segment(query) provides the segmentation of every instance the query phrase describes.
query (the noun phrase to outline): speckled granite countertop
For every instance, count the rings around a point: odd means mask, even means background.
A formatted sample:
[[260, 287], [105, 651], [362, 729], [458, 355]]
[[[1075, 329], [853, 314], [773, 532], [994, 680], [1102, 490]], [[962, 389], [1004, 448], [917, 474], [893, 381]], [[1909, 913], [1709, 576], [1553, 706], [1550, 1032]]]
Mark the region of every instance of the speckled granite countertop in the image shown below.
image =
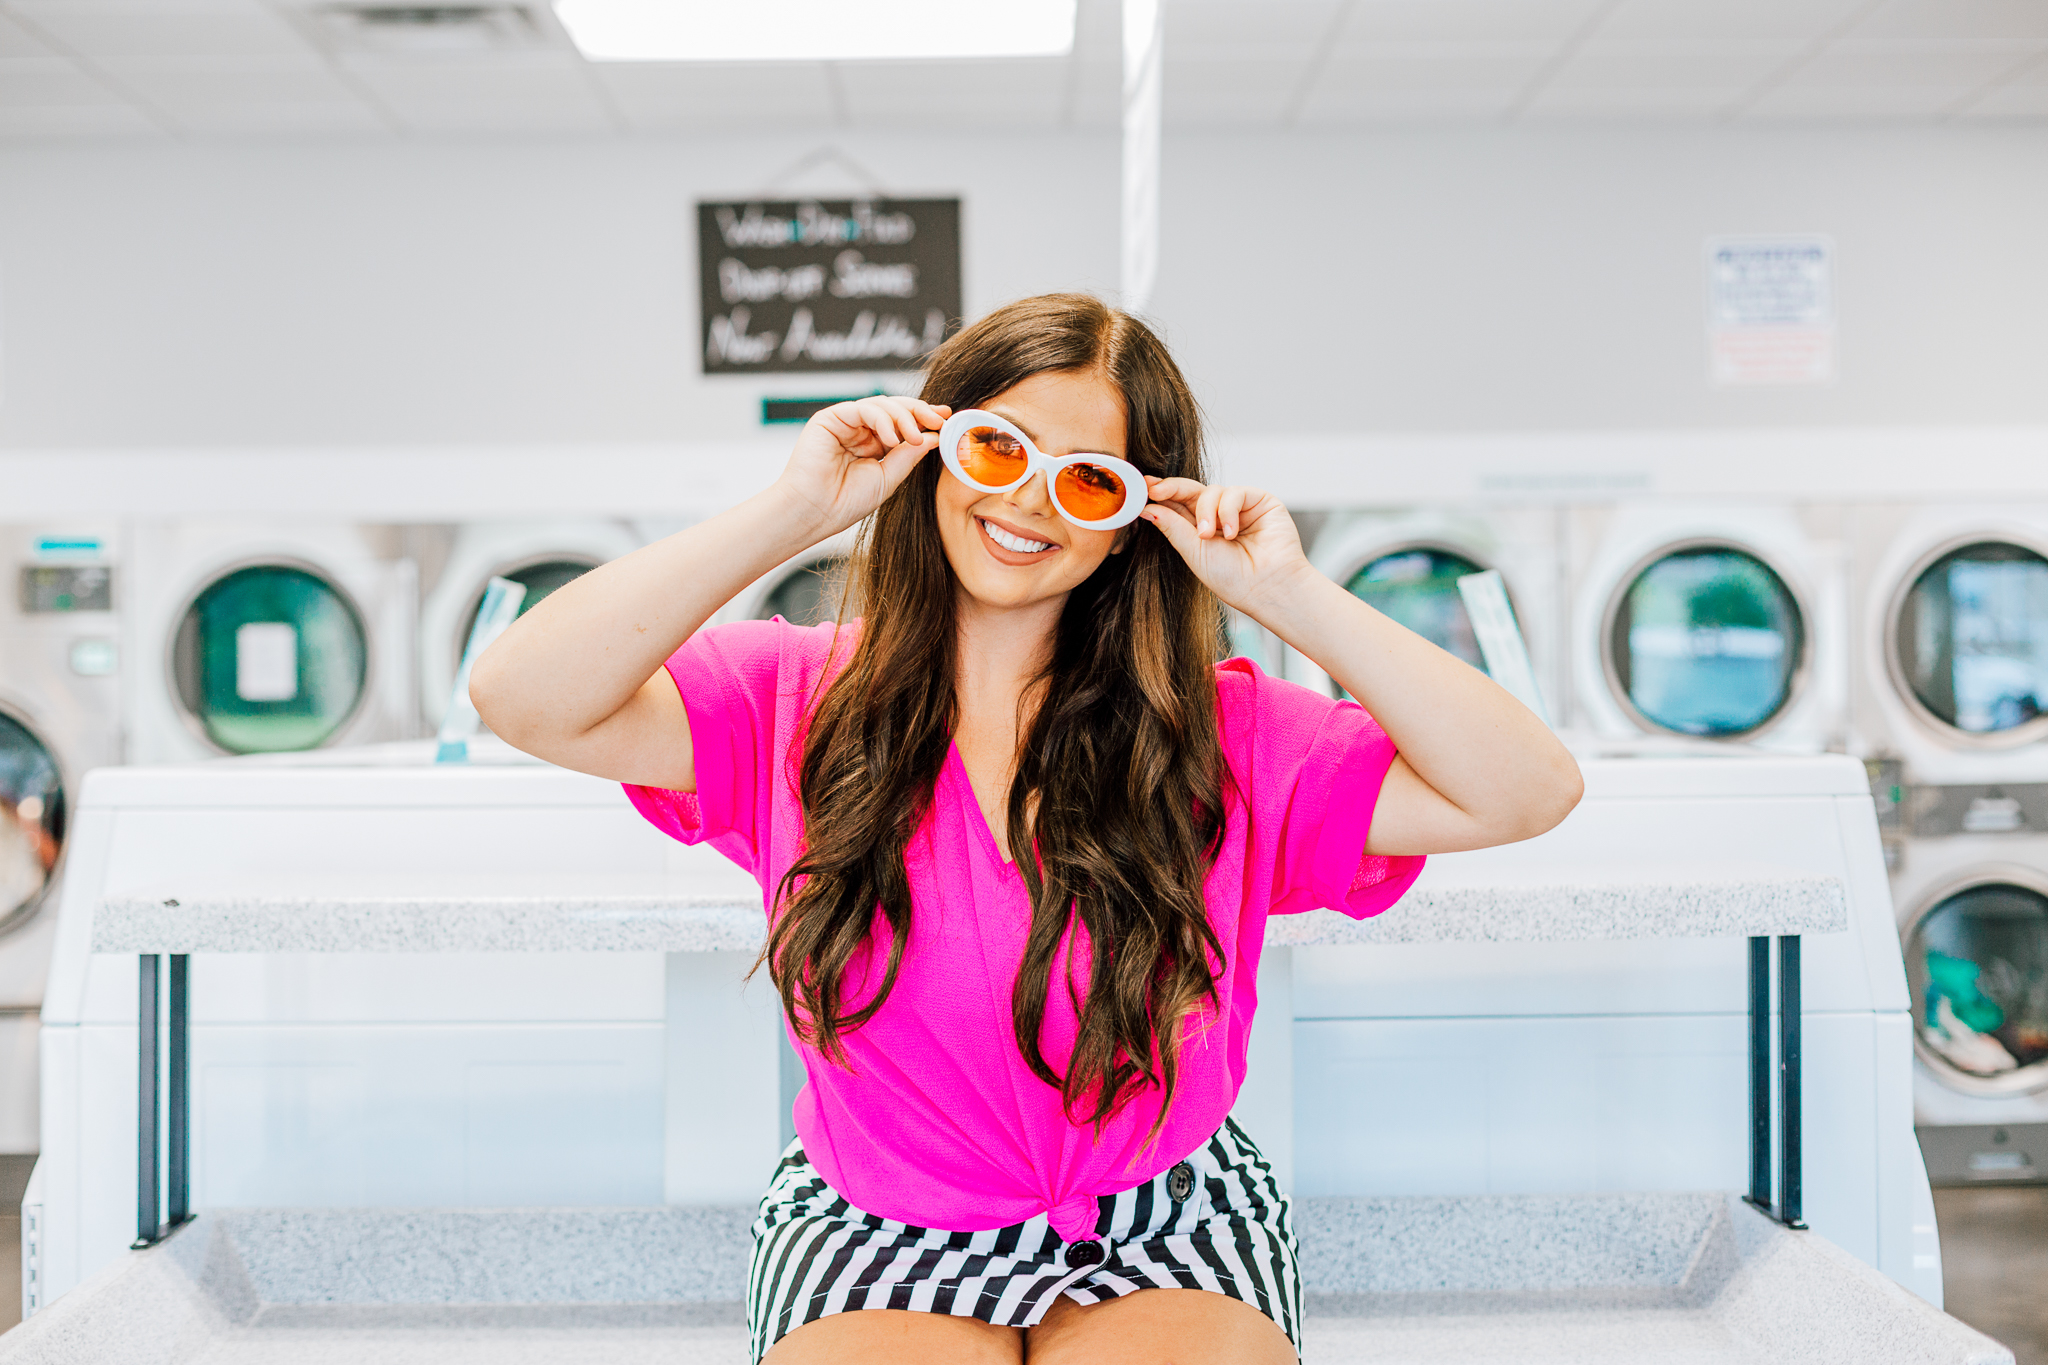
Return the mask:
[[[673, 1207], [600, 1209], [234, 1210], [205, 1215], [156, 1248], [130, 1254], [0, 1339], [0, 1365], [352, 1365], [365, 1359], [419, 1365], [741, 1365], [748, 1358], [741, 1311], [750, 1209]], [[1651, 1360], [1701, 1365], [2013, 1365], [2011, 1352], [1905, 1291], [1815, 1234], [1786, 1232], [1731, 1197], [1707, 1193], [1450, 1198], [1303, 1199], [1297, 1202], [1306, 1303], [1304, 1361], [1517, 1365], [1635, 1365]]]
[[[724, 878], [719, 883], [503, 884], [472, 880], [459, 887], [244, 886], [225, 889], [180, 887], [106, 897], [94, 917], [92, 946], [98, 952], [330, 952], [759, 951], [764, 927], [758, 892]], [[1273, 918], [1267, 942], [1287, 946], [1448, 941], [1562, 941], [1832, 933], [1847, 929], [1845, 889], [1837, 878], [1762, 871], [1691, 875], [1678, 868], [1660, 875], [1482, 883], [1427, 877], [1390, 911], [1362, 922], [1327, 910]]]

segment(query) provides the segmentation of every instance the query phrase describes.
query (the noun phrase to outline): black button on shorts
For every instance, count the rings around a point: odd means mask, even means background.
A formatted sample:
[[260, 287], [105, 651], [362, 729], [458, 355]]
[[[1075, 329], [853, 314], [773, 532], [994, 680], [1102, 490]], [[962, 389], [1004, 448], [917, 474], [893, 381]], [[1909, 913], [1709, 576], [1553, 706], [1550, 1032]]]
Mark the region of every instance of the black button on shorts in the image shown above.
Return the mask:
[[1099, 1243], [1090, 1241], [1072, 1244], [1065, 1250], [1065, 1263], [1071, 1269], [1079, 1269], [1099, 1264], [1104, 1258], [1104, 1251]]
[[1171, 1168], [1167, 1181], [1167, 1189], [1170, 1196], [1176, 1203], [1184, 1202], [1192, 1195], [1195, 1185], [1195, 1177], [1191, 1164], [1184, 1161]]

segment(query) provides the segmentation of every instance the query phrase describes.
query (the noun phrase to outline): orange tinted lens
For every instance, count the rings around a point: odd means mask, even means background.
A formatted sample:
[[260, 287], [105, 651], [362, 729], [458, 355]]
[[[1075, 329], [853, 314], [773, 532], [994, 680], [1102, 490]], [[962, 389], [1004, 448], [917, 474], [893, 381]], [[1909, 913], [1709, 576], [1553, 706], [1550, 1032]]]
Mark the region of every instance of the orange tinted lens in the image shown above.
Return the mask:
[[993, 487], [1004, 487], [1020, 479], [1028, 469], [1029, 457], [1024, 445], [1010, 434], [993, 427], [974, 427], [964, 434], [955, 450], [959, 464], [971, 480]]
[[1124, 508], [1126, 487], [1122, 477], [1106, 467], [1084, 463], [1065, 466], [1058, 474], [1055, 486], [1057, 501], [1071, 516], [1084, 521], [1099, 521], [1115, 516]]

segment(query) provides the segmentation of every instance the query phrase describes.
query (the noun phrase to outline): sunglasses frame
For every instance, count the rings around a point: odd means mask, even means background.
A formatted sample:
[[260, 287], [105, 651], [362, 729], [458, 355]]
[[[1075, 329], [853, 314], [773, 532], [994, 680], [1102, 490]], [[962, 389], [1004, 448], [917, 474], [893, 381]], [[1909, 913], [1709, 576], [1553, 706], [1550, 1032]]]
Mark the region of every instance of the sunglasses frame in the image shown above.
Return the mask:
[[[1005, 493], [1020, 489], [1041, 472], [1045, 473], [1048, 498], [1059, 515], [1073, 525], [1088, 530], [1116, 530], [1133, 523], [1150, 500], [1144, 474], [1127, 460], [1099, 453], [1075, 453], [1059, 456], [1045, 455], [1022, 430], [996, 414], [975, 408], [951, 414], [942, 426], [939, 436], [939, 449], [947, 470], [965, 485], [985, 493]], [[968, 431], [980, 427], [994, 427], [1019, 440], [1029, 457], [1024, 475], [1006, 485], [993, 486], [969, 477], [958, 458], [958, 447]], [[1072, 515], [1060, 502], [1056, 483], [1058, 474], [1075, 463], [1103, 466], [1122, 480], [1125, 486], [1124, 507], [1108, 518], [1089, 521]]]

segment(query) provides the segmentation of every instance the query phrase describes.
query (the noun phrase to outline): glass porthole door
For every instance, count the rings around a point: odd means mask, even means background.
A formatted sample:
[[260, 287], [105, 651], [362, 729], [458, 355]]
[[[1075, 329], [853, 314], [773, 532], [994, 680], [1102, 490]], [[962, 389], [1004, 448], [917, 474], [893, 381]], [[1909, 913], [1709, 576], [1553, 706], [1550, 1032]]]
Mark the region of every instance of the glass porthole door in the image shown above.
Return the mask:
[[838, 580], [847, 568], [846, 558], [838, 556], [829, 556], [792, 571], [775, 584], [765, 596], [759, 609], [760, 619], [766, 619], [778, 615], [792, 624], [809, 627], [836, 619], [839, 605]]
[[181, 621], [173, 647], [172, 672], [178, 700], [212, 743], [231, 754], [312, 749], [329, 741], [355, 713], [365, 696], [368, 677], [368, 641], [358, 610], [327, 580], [304, 569], [280, 563], [243, 567], [216, 580], [199, 593]]
[[2016, 1093], [2048, 1087], [2048, 897], [2034, 888], [2007, 881], [1988, 881], [1948, 895], [1919, 918], [1908, 937], [1905, 954], [1920, 1052], [1946, 1081], [1971, 1093]]
[[45, 744], [25, 725], [8, 714], [0, 713], [0, 931], [4, 931], [33, 910], [44, 894], [57, 865], [65, 833], [65, 795], [57, 762]]
[[2008, 543], [1987, 541], [1966, 545], [1941, 555], [1917, 575], [1899, 602], [1892, 635], [1893, 661], [1905, 690], [1926, 714], [1948, 729], [2018, 743], [2048, 728], [2048, 722], [2038, 723], [2048, 705], [2048, 559], [2030, 549]]
[[1346, 583], [1347, 590], [1387, 616], [1468, 663], [1484, 670], [1484, 661], [1458, 586], [1459, 578], [1482, 571], [1482, 566], [1449, 550], [1414, 546], [1379, 556], [1361, 567]]
[[[564, 558], [550, 558], [526, 564], [497, 575], [518, 583], [527, 589], [518, 611], [521, 616], [559, 588], [588, 572], [597, 565], [587, 560]], [[461, 629], [455, 641], [456, 658], [460, 658], [466, 647], [478, 613], [481, 609], [483, 593], [479, 591], [477, 598], [464, 617]]]
[[1737, 737], [1766, 725], [1788, 704], [1804, 649], [1804, 625], [1799, 605], [1780, 576], [1755, 555], [1727, 546], [1697, 546], [1670, 551], [1654, 559], [1634, 576], [1615, 603], [1606, 645], [1614, 686], [1630, 708], [1651, 725], [1675, 733], [1715, 737]]

